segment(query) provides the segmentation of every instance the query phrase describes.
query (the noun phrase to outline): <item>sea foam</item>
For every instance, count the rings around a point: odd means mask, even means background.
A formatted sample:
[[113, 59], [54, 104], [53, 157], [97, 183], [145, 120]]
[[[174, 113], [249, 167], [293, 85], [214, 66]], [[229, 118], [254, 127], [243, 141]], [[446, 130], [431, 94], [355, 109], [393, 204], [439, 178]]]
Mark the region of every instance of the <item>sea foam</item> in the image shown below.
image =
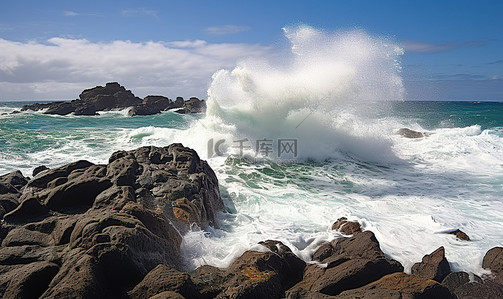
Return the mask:
[[[241, 61], [233, 70], [221, 70], [215, 73], [208, 91], [208, 119], [202, 124], [211, 126], [210, 122], [216, 119], [220, 122], [233, 127], [234, 135], [228, 137], [235, 140], [246, 138], [250, 140], [292, 138], [298, 140], [298, 156], [304, 158], [325, 159], [333, 156], [340, 151], [347, 152], [366, 160], [388, 162], [393, 159], [389, 149], [391, 144], [374, 129], [375, 124], [365, 122], [357, 115], [368, 112], [365, 107], [370, 103], [382, 103], [388, 101], [402, 101], [404, 91], [401, 77], [399, 60], [403, 50], [387, 38], [371, 36], [360, 30], [345, 32], [330, 32], [322, 31], [306, 26], [302, 26], [295, 28], [284, 28], [285, 35], [292, 45], [279, 59], [274, 57]], [[373, 149], [371, 154], [366, 150], [370, 145]]]

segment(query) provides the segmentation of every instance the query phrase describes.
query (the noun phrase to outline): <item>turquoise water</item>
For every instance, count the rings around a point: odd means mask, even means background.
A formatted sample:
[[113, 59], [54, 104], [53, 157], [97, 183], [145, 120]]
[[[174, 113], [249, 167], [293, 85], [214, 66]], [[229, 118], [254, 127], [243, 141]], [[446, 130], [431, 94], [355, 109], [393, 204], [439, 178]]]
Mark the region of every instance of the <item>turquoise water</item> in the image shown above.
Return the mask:
[[[125, 111], [103, 113], [99, 116], [51, 116], [36, 112], [11, 113], [25, 103], [0, 103], [0, 123], [0, 174], [19, 169], [28, 177], [35, 166], [44, 165], [54, 167], [80, 159], [86, 159], [96, 163], [105, 163], [114, 151], [148, 145], [164, 146], [176, 141], [195, 148], [203, 159], [207, 159], [219, 178], [222, 193], [229, 213], [221, 215], [221, 229], [194, 230], [184, 237], [184, 248], [189, 269], [205, 263], [224, 267], [237, 255], [264, 239], [279, 239], [287, 244], [300, 256], [307, 259], [319, 243], [341, 235], [328, 230], [334, 220], [344, 216], [361, 222], [365, 228], [375, 232], [385, 253], [403, 263], [407, 268], [440, 246], [445, 246], [447, 257], [454, 269], [481, 273], [480, 261], [489, 248], [503, 244], [503, 103], [433, 102], [388, 102], [369, 104], [359, 114], [350, 109], [342, 109], [333, 116], [335, 135], [314, 126], [318, 120], [314, 114], [308, 116], [296, 132], [299, 148], [304, 150], [297, 159], [281, 160], [259, 159], [252, 152], [240, 157], [232, 148], [232, 141], [245, 137], [250, 139], [288, 137], [262, 131], [256, 134], [210, 112], [207, 118], [202, 115], [182, 115], [171, 112], [150, 116], [127, 117]], [[223, 148], [225, 155], [208, 157], [208, 140], [225, 139], [229, 146]], [[431, 134], [427, 138], [409, 139], [394, 134], [402, 126]], [[472, 242], [460, 242], [443, 231], [460, 228], [472, 238]], [[337, 143], [327, 143], [325, 139], [337, 139]], [[321, 138], [317, 144], [314, 138]]]

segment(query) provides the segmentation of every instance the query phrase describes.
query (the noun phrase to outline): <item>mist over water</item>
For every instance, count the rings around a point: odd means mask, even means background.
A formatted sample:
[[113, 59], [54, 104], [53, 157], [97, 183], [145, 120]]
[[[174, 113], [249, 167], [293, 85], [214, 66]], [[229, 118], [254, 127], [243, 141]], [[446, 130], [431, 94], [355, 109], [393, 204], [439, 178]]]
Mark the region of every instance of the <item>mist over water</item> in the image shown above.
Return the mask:
[[[289, 138], [298, 138], [299, 157], [304, 158], [324, 159], [335, 155], [338, 150], [375, 161], [388, 162], [393, 157], [388, 153], [390, 145], [375, 128], [375, 123], [368, 123], [366, 118], [362, 117], [373, 106], [381, 106], [390, 101], [402, 101], [404, 92], [400, 71], [399, 60], [404, 51], [387, 38], [371, 36], [360, 30], [345, 32], [326, 32], [306, 26], [294, 28], [284, 28], [284, 33], [291, 45], [289, 51], [276, 57], [248, 60], [241, 62], [232, 70], [220, 70], [213, 75], [213, 80], [208, 90], [208, 122], [217, 120], [225, 124], [232, 126], [236, 134], [233, 138], [247, 138], [251, 140]], [[370, 143], [379, 148], [371, 156], [363, 150], [365, 145]]]

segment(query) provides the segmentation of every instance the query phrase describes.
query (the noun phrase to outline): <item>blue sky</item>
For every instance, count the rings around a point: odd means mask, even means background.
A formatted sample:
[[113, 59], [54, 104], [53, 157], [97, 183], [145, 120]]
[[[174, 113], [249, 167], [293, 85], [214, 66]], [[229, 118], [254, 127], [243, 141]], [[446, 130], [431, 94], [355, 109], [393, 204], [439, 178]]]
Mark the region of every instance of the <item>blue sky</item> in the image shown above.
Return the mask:
[[17, 1], [0, 1], [0, 101], [15, 100], [75, 99], [82, 89], [117, 80], [139, 96], [150, 94], [162, 94], [172, 98], [177, 96], [205, 98], [208, 85], [214, 72], [222, 68], [232, 69], [238, 61], [251, 57], [267, 56], [289, 46], [281, 27], [305, 24], [321, 30], [338, 31], [361, 29], [373, 36], [381, 36], [391, 39], [406, 51], [401, 60], [403, 78], [407, 100], [503, 100], [503, 1], [260, 1], [57, 1]]

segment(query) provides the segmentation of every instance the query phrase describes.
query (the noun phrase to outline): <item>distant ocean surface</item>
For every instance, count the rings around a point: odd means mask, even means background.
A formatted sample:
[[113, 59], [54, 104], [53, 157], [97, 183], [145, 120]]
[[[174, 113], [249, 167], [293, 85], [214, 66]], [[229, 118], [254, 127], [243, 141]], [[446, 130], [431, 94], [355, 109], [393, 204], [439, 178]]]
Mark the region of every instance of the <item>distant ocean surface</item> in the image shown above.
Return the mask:
[[[268, 114], [281, 115], [281, 108], [252, 115], [243, 110], [225, 109], [209, 102], [208, 115], [182, 115], [171, 112], [150, 116], [128, 117], [126, 111], [103, 112], [98, 116], [53, 116], [31, 111], [11, 114], [27, 102], [0, 103], [0, 175], [19, 169], [28, 177], [39, 164], [53, 168], [82, 158], [95, 163], [105, 163], [114, 151], [135, 148], [146, 145], [165, 146], [176, 141], [195, 149], [203, 159], [207, 159], [217, 174], [228, 212], [220, 218], [220, 229], [194, 230], [184, 237], [183, 245], [189, 269], [204, 264], [226, 266], [235, 257], [264, 239], [277, 239], [283, 241], [306, 260], [321, 242], [341, 236], [330, 229], [332, 223], [342, 216], [362, 222], [364, 229], [373, 231], [387, 255], [401, 262], [407, 270], [424, 256], [443, 245], [452, 268], [481, 274], [481, 259], [489, 248], [503, 245], [503, 103], [481, 102], [381, 102], [346, 105], [331, 114], [330, 127], [311, 110], [294, 117], [291, 111], [285, 114], [287, 120], [293, 117], [290, 129], [278, 128], [277, 121]], [[428, 138], [410, 139], [394, 134], [402, 127], [428, 133]], [[278, 158], [280, 140], [296, 141], [296, 152], [290, 151], [285, 159]], [[469, 235], [472, 241], [459, 241], [445, 231], [460, 229]]]

